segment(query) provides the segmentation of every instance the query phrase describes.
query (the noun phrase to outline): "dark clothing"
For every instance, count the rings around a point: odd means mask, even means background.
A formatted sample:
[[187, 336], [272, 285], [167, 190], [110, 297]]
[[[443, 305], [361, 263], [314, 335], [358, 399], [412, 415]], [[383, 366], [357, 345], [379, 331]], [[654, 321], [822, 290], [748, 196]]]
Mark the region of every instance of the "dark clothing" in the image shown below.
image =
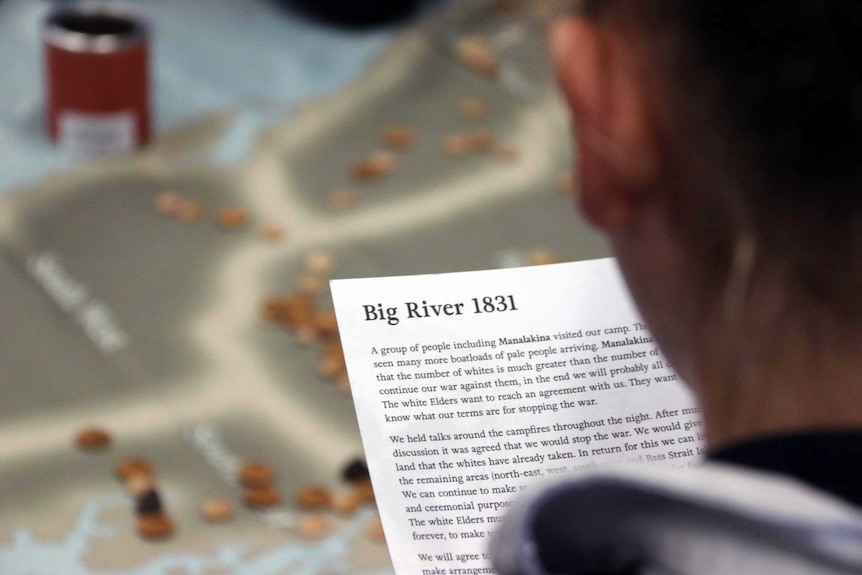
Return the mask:
[[517, 500], [494, 535], [490, 548], [499, 575], [628, 575], [646, 573], [653, 575], [735, 575], [792, 573], [796, 575], [860, 575], [862, 568], [862, 432], [835, 432], [766, 438], [744, 442], [710, 453], [703, 464], [686, 469], [637, 465], [601, 468], [552, 481]]
[[708, 460], [736, 465], [795, 478], [845, 500], [857, 506], [862, 506], [862, 432], [824, 432], [816, 433], [768, 437], [747, 441], [710, 453]]

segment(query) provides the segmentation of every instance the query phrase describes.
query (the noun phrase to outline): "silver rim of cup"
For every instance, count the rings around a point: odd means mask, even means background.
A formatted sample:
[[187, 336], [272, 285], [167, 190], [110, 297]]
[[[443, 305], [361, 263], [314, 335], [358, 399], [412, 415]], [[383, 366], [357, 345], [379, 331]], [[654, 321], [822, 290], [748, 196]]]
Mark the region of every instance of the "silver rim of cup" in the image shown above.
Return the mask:
[[146, 39], [148, 28], [147, 22], [140, 13], [127, 6], [97, 2], [82, 2], [71, 6], [62, 7], [52, 10], [45, 19], [43, 36], [46, 43], [72, 52], [91, 53], [107, 53], [116, 52], [135, 45]]

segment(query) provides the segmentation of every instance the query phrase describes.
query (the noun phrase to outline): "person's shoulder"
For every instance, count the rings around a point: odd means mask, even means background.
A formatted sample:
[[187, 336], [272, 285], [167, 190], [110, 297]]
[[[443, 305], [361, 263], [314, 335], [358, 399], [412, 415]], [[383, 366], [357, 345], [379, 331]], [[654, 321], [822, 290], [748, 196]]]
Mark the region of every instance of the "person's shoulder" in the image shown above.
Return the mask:
[[611, 466], [572, 476], [557, 482], [552, 482], [536, 487], [549, 493], [561, 487], [579, 485], [585, 488], [612, 489], [638, 493], [644, 496], [706, 509], [720, 509], [746, 516], [790, 520], [819, 517], [845, 517], [860, 518], [862, 510], [830, 494], [792, 477], [780, 474], [712, 461], [705, 461], [685, 468], [655, 465], [627, 465]]
[[491, 542], [495, 565], [501, 575], [520, 573], [696, 573], [700, 574], [793, 573], [862, 573], [862, 510], [794, 479], [718, 463], [705, 463], [684, 469], [644, 465], [609, 467], [550, 481], [537, 487], [515, 504]]

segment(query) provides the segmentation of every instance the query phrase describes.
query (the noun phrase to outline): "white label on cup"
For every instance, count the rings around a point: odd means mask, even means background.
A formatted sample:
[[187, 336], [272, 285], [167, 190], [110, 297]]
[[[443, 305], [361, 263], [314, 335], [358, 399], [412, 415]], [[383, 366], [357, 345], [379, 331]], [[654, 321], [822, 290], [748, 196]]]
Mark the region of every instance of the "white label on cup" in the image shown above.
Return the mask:
[[106, 155], [132, 152], [137, 146], [137, 123], [135, 115], [132, 111], [124, 111], [106, 114], [95, 114], [67, 111], [60, 113], [58, 121], [58, 142], [59, 146], [78, 158], [91, 158]]

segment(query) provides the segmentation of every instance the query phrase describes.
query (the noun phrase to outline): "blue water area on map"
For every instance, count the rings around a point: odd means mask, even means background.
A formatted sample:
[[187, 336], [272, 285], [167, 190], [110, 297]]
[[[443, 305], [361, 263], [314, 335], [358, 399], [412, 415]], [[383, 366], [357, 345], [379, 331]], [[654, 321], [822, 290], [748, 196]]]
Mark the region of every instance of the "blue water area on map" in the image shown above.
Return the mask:
[[322, 572], [335, 575], [392, 575], [392, 569], [360, 571], [348, 564], [348, 555], [357, 538], [362, 536], [363, 529], [376, 512], [366, 507], [327, 537], [317, 541], [294, 543], [256, 553], [250, 543], [238, 542], [223, 545], [210, 554], [167, 554], [155, 557], [144, 564], [117, 571], [96, 571], [86, 566], [86, 558], [96, 540], [113, 538], [128, 528], [100, 522], [99, 515], [107, 509], [117, 507], [129, 508], [128, 499], [120, 494], [112, 494], [93, 500], [83, 509], [69, 533], [59, 541], [40, 541], [27, 529], [17, 529], [12, 534], [11, 543], [0, 547], [0, 573], [5, 575], [140, 575], [204, 574], [215, 569], [221, 569], [236, 575], [274, 575], [288, 572], [294, 575], [311, 575]]

